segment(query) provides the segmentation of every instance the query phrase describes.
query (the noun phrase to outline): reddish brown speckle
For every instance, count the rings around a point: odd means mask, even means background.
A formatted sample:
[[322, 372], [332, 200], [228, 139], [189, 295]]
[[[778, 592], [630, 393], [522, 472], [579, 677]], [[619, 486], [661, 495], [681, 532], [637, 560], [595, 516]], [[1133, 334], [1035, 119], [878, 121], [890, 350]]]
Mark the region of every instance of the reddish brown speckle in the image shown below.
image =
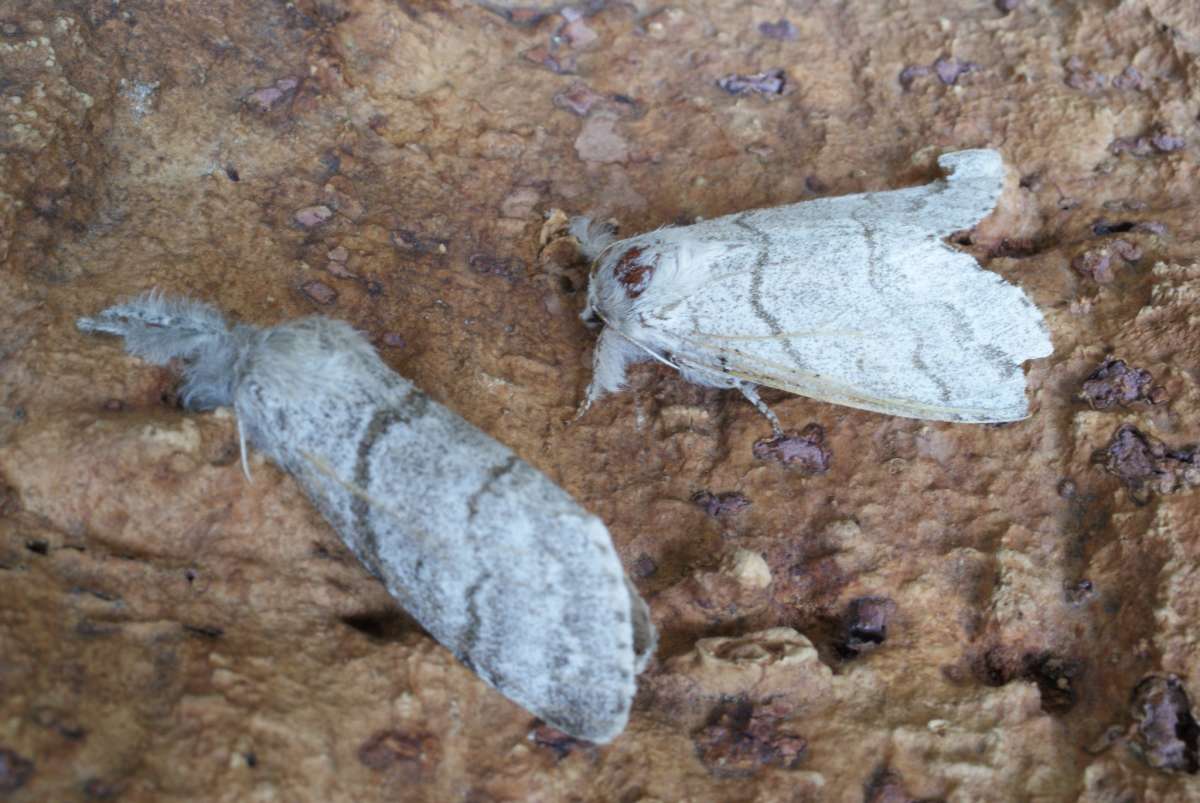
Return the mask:
[[644, 251], [643, 247], [635, 246], [624, 252], [613, 268], [613, 276], [625, 289], [627, 296], [632, 299], [639, 297], [649, 285], [656, 267], [658, 259], [656, 254], [652, 263], [638, 263]]
[[318, 280], [311, 280], [301, 285], [301, 290], [309, 299], [318, 304], [325, 306], [332, 305], [337, 301], [338, 295], [337, 291], [331, 287]]
[[754, 457], [761, 460], [770, 460], [781, 463], [786, 466], [797, 468], [807, 474], [822, 474], [828, 471], [831, 463], [831, 452], [824, 443], [824, 431], [818, 424], [809, 424], [799, 434], [793, 433], [770, 439], [761, 440], [755, 443], [753, 449]]

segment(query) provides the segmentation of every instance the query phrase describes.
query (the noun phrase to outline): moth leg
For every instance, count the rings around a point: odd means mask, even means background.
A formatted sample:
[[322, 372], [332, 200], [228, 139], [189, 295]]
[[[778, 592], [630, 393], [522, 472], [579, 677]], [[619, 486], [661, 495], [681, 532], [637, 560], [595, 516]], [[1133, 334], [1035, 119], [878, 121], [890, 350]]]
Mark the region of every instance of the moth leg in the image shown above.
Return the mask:
[[635, 344], [610, 327], [605, 327], [598, 338], [593, 354], [593, 374], [583, 402], [576, 416], [576, 420], [584, 414], [596, 400], [624, 388], [627, 365], [647, 360], [647, 355]]
[[744, 397], [749, 401], [768, 419], [771, 424], [775, 438], [783, 437], [784, 433], [783, 429], [779, 420], [775, 413], [768, 407], [758, 394], [756, 386], [750, 383], [743, 382], [737, 386]]
[[241, 462], [244, 474], [248, 482], [253, 482], [252, 477], [248, 465], [246, 441], [242, 419], [238, 416], [237, 423]]
[[616, 241], [616, 227], [613, 223], [606, 221], [597, 221], [587, 216], [578, 216], [570, 220], [568, 232], [578, 240], [581, 252], [590, 261], [594, 261], [612, 244]]

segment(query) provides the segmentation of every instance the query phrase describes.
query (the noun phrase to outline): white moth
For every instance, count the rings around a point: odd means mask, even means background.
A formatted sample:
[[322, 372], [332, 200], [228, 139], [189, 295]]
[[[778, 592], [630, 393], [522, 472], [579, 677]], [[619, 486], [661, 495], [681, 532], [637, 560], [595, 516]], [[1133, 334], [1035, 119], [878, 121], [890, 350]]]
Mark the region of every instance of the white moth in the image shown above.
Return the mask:
[[843, 196], [730, 215], [684, 227], [667, 227], [617, 242], [607, 227], [576, 217], [570, 229], [593, 264], [584, 321], [604, 324], [595, 350], [593, 376], [583, 407], [623, 387], [627, 365], [652, 358], [678, 369], [687, 380], [706, 386], [739, 389], [782, 432], [777, 418], [758, 397], [755, 386], [765, 385], [828, 402], [905, 417], [960, 422], [1016, 421], [1028, 416], [1022, 361], [1047, 355], [1053, 350], [1041, 314], [1023, 292], [943, 241], [951, 233], [972, 227], [992, 211], [1002, 190], [1004, 171], [1001, 155], [991, 150], [969, 150], [942, 155], [937, 163], [951, 175], [931, 184], [910, 189]]
[[230, 404], [236, 411], [244, 458], [246, 440], [295, 477], [344, 542], [410, 614], [487, 683], [571, 737], [607, 743], [625, 728], [635, 690], [635, 676], [645, 667], [657, 639], [648, 610], [625, 575], [604, 524], [581, 508], [568, 494], [508, 449], [389, 369], [362, 335], [345, 322], [319, 317], [304, 318], [269, 328], [226, 324], [217, 309], [196, 301], [167, 298], [151, 293], [77, 322], [80, 330], [124, 336], [127, 351], [156, 364], [183, 361], [182, 401], [194, 411]]

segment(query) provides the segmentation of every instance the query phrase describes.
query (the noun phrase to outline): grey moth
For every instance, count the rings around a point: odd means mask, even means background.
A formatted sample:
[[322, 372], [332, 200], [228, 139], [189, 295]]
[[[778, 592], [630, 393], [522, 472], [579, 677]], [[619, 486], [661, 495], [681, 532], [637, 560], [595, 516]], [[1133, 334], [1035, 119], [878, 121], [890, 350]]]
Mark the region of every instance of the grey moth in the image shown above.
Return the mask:
[[78, 321], [81, 331], [123, 335], [128, 352], [156, 364], [183, 362], [182, 401], [192, 411], [231, 405], [236, 413], [245, 461], [246, 440], [292, 476], [360, 561], [424, 628], [490, 685], [553, 726], [576, 738], [607, 743], [625, 729], [635, 690], [635, 678], [647, 663], [657, 640], [647, 607], [626, 576], [605, 526], [545, 476], [495, 440], [391, 371], [363, 336], [346, 323], [322, 317], [303, 318], [267, 328], [227, 324], [219, 312], [207, 304], [150, 293]]
[[627, 365], [653, 359], [676, 368], [687, 380], [709, 387], [738, 389], [766, 415], [779, 435], [779, 421], [756, 394], [760, 385], [843, 405], [911, 418], [965, 422], [1006, 422], [1028, 417], [1022, 361], [1049, 355], [1053, 349], [1041, 314], [1021, 290], [943, 241], [951, 233], [972, 227], [993, 210], [1002, 190], [1004, 171], [1001, 156], [994, 150], [967, 150], [942, 155], [938, 161], [949, 177], [921, 187], [827, 198], [730, 215], [617, 240], [610, 229], [585, 217], [573, 219], [570, 229], [593, 264], [584, 321], [603, 326], [593, 356], [593, 375], [583, 408], [623, 387]]

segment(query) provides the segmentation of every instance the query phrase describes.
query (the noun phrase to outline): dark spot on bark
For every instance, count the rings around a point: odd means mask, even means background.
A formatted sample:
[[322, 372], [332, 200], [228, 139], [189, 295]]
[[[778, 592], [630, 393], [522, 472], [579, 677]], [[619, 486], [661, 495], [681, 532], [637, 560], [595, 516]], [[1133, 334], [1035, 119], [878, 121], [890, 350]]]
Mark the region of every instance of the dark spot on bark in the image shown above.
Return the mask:
[[214, 640], [219, 638], [224, 635], [224, 630], [218, 626], [195, 625], [183, 624], [183, 630], [189, 634], [207, 639]]
[[906, 791], [901, 774], [884, 766], [880, 766], [871, 775], [863, 786], [863, 803], [936, 803], [929, 799], [917, 801]]
[[396, 641], [415, 628], [415, 623], [399, 609], [389, 609], [378, 611], [370, 611], [341, 617], [339, 621], [375, 641]]
[[852, 600], [841, 620], [839, 639], [835, 645], [835, 650], [844, 659], [852, 659], [883, 644], [887, 637], [889, 620], [896, 610], [896, 605], [891, 599], [880, 597], [866, 597]]
[[591, 743], [576, 739], [557, 729], [538, 721], [537, 725], [528, 733], [528, 739], [538, 747], [550, 750], [555, 755], [556, 761], [560, 761], [581, 746], [586, 746]]
[[1064, 597], [1068, 604], [1075, 605], [1079, 605], [1091, 598], [1094, 594], [1094, 584], [1089, 579], [1081, 579], [1076, 582], [1068, 584], [1064, 590]]
[[910, 65], [903, 68], [898, 75], [898, 80], [903, 90], [909, 91], [916, 78], [928, 75], [931, 71], [929, 67], [925, 65]]
[[782, 69], [774, 69], [755, 74], [729, 74], [716, 80], [716, 85], [721, 89], [733, 95], [758, 94], [769, 95], [780, 95], [784, 92], [787, 82], [786, 72]]
[[1157, 128], [1149, 133], [1140, 136], [1130, 137], [1121, 137], [1113, 140], [1109, 147], [1111, 152], [1115, 154], [1128, 153], [1137, 157], [1144, 157], [1173, 152], [1183, 149], [1186, 145], [1186, 140], [1181, 137], [1172, 134], [1161, 128]]
[[305, 296], [315, 303], [324, 306], [328, 306], [334, 304], [338, 298], [338, 292], [333, 288], [318, 280], [311, 280], [301, 285], [301, 290]]
[[525, 271], [525, 264], [521, 259], [514, 257], [501, 258], [483, 254], [474, 254], [468, 258], [468, 265], [473, 272], [486, 276], [497, 276], [505, 279], [510, 282], [515, 282], [523, 276]]
[[428, 760], [433, 738], [426, 734], [409, 734], [394, 730], [378, 731], [362, 744], [357, 751], [357, 757], [362, 764], [370, 769], [378, 771], [400, 768], [413, 771], [420, 771]]
[[1018, 8], [1020, 5], [1021, 0], [995, 0], [995, 6], [1001, 13], [1006, 14], [1010, 13]]
[[1082, 674], [1083, 666], [1081, 662], [1063, 658], [1047, 653], [1027, 658], [1025, 677], [1035, 682], [1039, 689], [1042, 708], [1046, 713], [1060, 715], [1069, 712], [1074, 706], [1077, 700], [1076, 683]]
[[1003, 238], [998, 244], [989, 249], [988, 258], [1001, 258], [1022, 259], [1032, 257], [1044, 251], [1044, 245], [1039, 241], [1033, 238]]
[[422, 236], [410, 230], [404, 229], [397, 229], [390, 232], [390, 239], [393, 245], [400, 251], [421, 254], [433, 252], [444, 252], [449, 243], [446, 239]]
[[225, 168], [225, 174], [232, 182], [240, 182], [240, 175], [238, 170], [232, 165], [227, 165]]
[[625, 251], [613, 267], [614, 278], [624, 287], [627, 296], [631, 299], [636, 299], [645, 291], [653, 277], [658, 264], [658, 255], [653, 256], [653, 261], [648, 263], [640, 261], [645, 249], [639, 246], [634, 246]]
[[524, 52], [522, 56], [527, 61], [545, 68], [557, 74], [570, 74], [575, 72], [576, 60], [574, 54], [559, 52], [545, 46], [538, 46]]
[[[1162, 388], [1152, 388], [1153, 376], [1148, 370], [1129, 366], [1122, 360], [1108, 357], [1090, 374], [1082, 384], [1079, 397], [1094, 409], [1108, 409], [1117, 405], [1124, 407], [1139, 402], [1151, 402], [1151, 392]], [[1165, 398], [1165, 390], [1159, 397]]]
[[43, 555], [47, 555], [49, 550], [49, 546], [48, 542], [42, 539], [28, 539], [25, 545], [27, 550], [36, 554]]
[[758, 30], [765, 38], [782, 41], [789, 40], [794, 40], [798, 38], [798, 32], [794, 25], [786, 19], [782, 18], [775, 22], [764, 21], [758, 25]]
[[257, 755], [253, 752], [248, 752], [243, 755], [248, 767], [252, 769], [257, 767], [258, 763]]
[[83, 741], [87, 736], [87, 730], [72, 719], [64, 715], [62, 711], [50, 706], [41, 706], [32, 711], [31, 718], [38, 725], [56, 733], [66, 740], [74, 742]]
[[1134, 740], [1142, 756], [1150, 766], [1161, 770], [1194, 774], [1200, 769], [1200, 728], [1192, 713], [1189, 696], [1181, 681], [1174, 675], [1163, 676], [1153, 675], [1142, 679], [1132, 694], [1131, 713], [1138, 729]]
[[753, 449], [753, 456], [760, 460], [771, 460], [789, 467], [795, 467], [803, 473], [813, 475], [826, 473], [830, 467], [832, 454], [824, 442], [824, 429], [816, 424], [810, 424], [798, 433], [786, 433], [779, 437], [761, 440], [755, 443]]
[[642, 579], [653, 576], [658, 570], [658, 564], [648, 555], [642, 553], [634, 562], [632, 568], [634, 577], [638, 579]]
[[1111, 283], [1115, 277], [1113, 258], [1118, 257], [1127, 263], [1134, 264], [1142, 257], [1142, 251], [1138, 246], [1123, 239], [1116, 239], [1100, 247], [1088, 249], [1075, 257], [1071, 264], [1073, 270], [1079, 275], [1102, 284]]
[[604, 96], [596, 92], [581, 81], [575, 81], [565, 90], [554, 95], [552, 103], [557, 107], [580, 117], [585, 117], [596, 105], [601, 103], [605, 100]]
[[26, 784], [35, 771], [34, 763], [13, 751], [6, 748], [0, 748], [0, 795], [8, 795], [18, 790]]
[[512, 24], [521, 27], [534, 27], [550, 13], [537, 8], [527, 7], [508, 8], [502, 9], [485, 4], [485, 8], [499, 15]]
[[979, 65], [972, 62], [965, 62], [953, 57], [939, 57], [932, 65], [933, 71], [945, 86], [954, 85], [961, 76], [979, 70]]
[[745, 699], [723, 703], [713, 714], [708, 725], [692, 735], [697, 756], [710, 772], [719, 777], [746, 777], [765, 767], [795, 769], [803, 760], [807, 746], [806, 739], [785, 723], [781, 712], [770, 706], [756, 706]]
[[748, 498], [738, 492], [728, 492], [716, 494], [706, 491], [700, 491], [693, 495], [692, 502], [702, 509], [710, 516], [717, 517], [729, 514], [735, 514], [749, 507], [752, 503]]
[[1067, 62], [1065, 66], [1066, 72], [1065, 83], [1071, 88], [1086, 92], [1095, 92], [1103, 89], [1107, 82], [1106, 76], [1087, 68], [1079, 57], [1073, 56]]
[[1117, 233], [1124, 233], [1132, 231], [1137, 224], [1132, 221], [1128, 221], [1110, 222], [1103, 218], [1098, 218], [1093, 223], [1091, 229], [1093, 234], [1097, 236], [1105, 236]]
[[1147, 435], [1131, 425], [1125, 424], [1118, 428], [1107, 446], [1093, 454], [1093, 462], [1102, 465], [1107, 471], [1120, 479], [1136, 503], [1145, 504], [1153, 493], [1168, 494], [1200, 483], [1200, 470], [1195, 447], [1172, 449], [1157, 439]]
[[21, 510], [20, 496], [16, 489], [2, 480], [0, 480], [0, 518], [11, 516], [17, 513]]
[[1042, 708], [1046, 713], [1060, 715], [1072, 709], [1077, 699], [1076, 685], [1083, 673], [1083, 662], [1074, 659], [1064, 658], [1047, 651], [1024, 651], [998, 646], [985, 651], [973, 661], [974, 675], [987, 685], [996, 687], [1002, 686], [1014, 680], [1022, 680], [1035, 683], [1039, 690]]
[[97, 800], [104, 801], [117, 799], [121, 791], [118, 785], [107, 782], [99, 778], [90, 778], [83, 785], [82, 791], [85, 797], [90, 800]]
[[1125, 68], [1121, 73], [1113, 79], [1113, 86], [1118, 89], [1125, 90], [1141, 90], [1145, 88], [1145, 80], [1139, 71], [1131, 65]]

